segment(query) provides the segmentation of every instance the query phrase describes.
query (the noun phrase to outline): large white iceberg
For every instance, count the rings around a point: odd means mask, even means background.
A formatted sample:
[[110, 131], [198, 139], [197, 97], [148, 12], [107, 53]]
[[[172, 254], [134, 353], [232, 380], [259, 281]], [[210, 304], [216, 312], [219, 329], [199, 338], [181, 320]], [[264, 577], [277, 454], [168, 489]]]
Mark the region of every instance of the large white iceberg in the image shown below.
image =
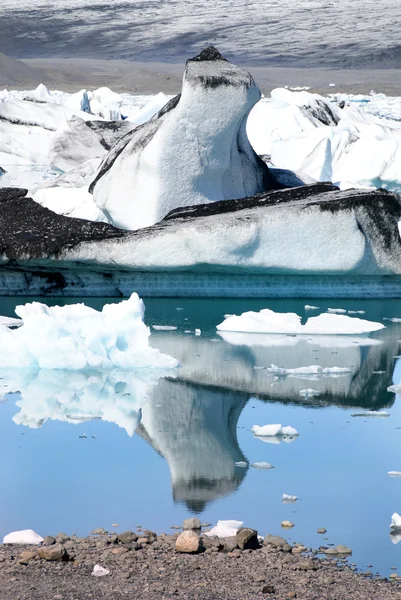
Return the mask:
[[249, 311], [241, 314], [240, 316], [234, 315], [229, 316], [221, 323], [216, 327], [220, 331], [245, 332], [248, 333], [296, 334], [343, 335], [358, 335], [371, 332], [378, 331], [386, 327], [382, 324], [344, 315], [332, 314], [324, 314], [314, 317], [310, 317], [304, 325], [301, 322], [301, 317], [294, 313], [278, 313], [269, 309], [263, 309], [259, 312]]
[[250, 110], [259, 101], [261, 94], [251, 75], [245, 70], [226, 61], [214, 47], [204, 50], [197, 56], [187, 61], [181, 95], [174, 98], [152, 119], [121, 139], [110, 151], [91, 187], [96, 204], [109, 215], [111, 223], [119, 227], [132, 230], [153, 225], [175, 208], [250, 196], [269, 188], [269, 172], [267, 167], [254, 151], [247, 137], [245, 125]]
[[154, 368], [158, 369], [175, 368], [178, 364], [177, 360], [150, 347], [148, 343], [150, 331], [143, 321], [144, 313], [144, 303], [134, 292], [129, 299], [115, 304], [105, 304], [101, 312], [82, 304], [49, 307], [43, 304], [35, 302], [16, 307], [15, 312], [23, 321], [23, 325], [13, 330], [0, 323], [0, 368], [31, 368], [80, 370], [85, 369], [107, 369], [116, 367], [120, 369]]

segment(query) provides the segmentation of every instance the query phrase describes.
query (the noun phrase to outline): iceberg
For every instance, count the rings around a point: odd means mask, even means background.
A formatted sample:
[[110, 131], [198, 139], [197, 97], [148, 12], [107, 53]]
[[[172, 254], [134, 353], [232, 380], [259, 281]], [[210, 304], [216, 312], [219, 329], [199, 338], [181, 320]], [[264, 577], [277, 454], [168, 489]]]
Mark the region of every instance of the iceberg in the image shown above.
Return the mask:
[[[256, 333], [270, 333], [275, 334], [280, 333], [306, 335], [308, 334], [331, 335], [358, 335], [378, 331], [384, 328], [383, 324], [369, 321], [344, 315], [332, 314], [324, 314], [314, 317], [310, 317], [304, 325], [301, 322], [301, 317], [294, 313], [278, 313], [268, 309], [263, 309], [259, 312], [248, 311], [239, 316], [235, 315], [226, 318], [222, 323], [217, 326], [217, 330], [222, 331], [226, 331]], [[328, 309], [337, 311], [341, 309]]]
[[284, 493], [282, 496], [282, 501], [285, 503], [293, 503], [297, 501], [298, 499], [298, 497], [294, 495], [289, 495]]
[[297, 436], [299, 435], [298, 431], [294, 428], [290, 426], [284, 426], [284, 427], [280, 424], [269, 424], [262, 426], [255, 425], [250, 429], [255, 436], [266, 437], [286, 436], [291, 437]]
[[120, 228], [134, 230], [154, 225], [175, 208], [251, 196], [273, 187], [273, 178], [264, 162], [258, 157], [248, 141], [245, 126], [248, 113], [259, 100], [261, 94], [251, 75], [245, 70], [230, 63], [213, 47], [205, 48], [197, 57], [187, 60], [181, 94], [168, 102], [153, 118], [123, 137], [112, 149], [102, 164], [98, 174], [89, 188], [98, 207], [109, 215], [110, 222]]
[[38, 545], [45, 540], [33, 530], [29, 529], [27, 530], [16, 531], [6, 535], [3, 539], [3, 544], [31, 545]]
[[390, 529], [394, 531], [400, 531], [401, 529], [401, 517], [398, 513], [394, 513], [391, 518]]
[[178, 366], [178, 361], [149, 346], [148, 342], [150, 331], [143, 321], [144, 313], [144, 303], [134, 292], [129, 299], [116, 304], [106, 304], [100, 312], [82, 304], [49, 307], [43, 304], [35, 302], [16, 307], [15, 312], [23, 320], [23, 324], [16, 329], [11, 329], [0, 323], [0, 368], [62, 369], [73, 370], [118, 368], [123, 369], [173, 369]]

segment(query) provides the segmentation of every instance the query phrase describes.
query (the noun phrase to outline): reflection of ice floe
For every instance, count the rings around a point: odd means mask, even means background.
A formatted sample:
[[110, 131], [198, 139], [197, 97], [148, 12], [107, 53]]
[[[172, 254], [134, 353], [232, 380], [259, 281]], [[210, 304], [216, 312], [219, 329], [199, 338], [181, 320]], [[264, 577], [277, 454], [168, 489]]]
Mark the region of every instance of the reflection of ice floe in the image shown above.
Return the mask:
[[391, 542], [395, 545], [399, 543], [401, 540], [401, 532], [391, 531], [390, 534], [390, 538]]
[[192, 510], [199, 513], [207, 503], [236, 490], [247, 472], [246, 463], [244, 468], [235, 464], [246, 462], [237, 441], [236, 429], [239, 416], [247, 400], [244, 396], [225, 391], [215, 390], [164, 379], [151, 391], [151, 399], [142, 408], [142, 418], [138, 433], [146, 439], [166, 460], [170, 469], [174, 499], [177, 502], [183, 502]]
[[384, 369], [390, 373], [394, 364], [393, 356], [396, 344], [389, 328], [381, 331], [379, 339], [361, 336], [297, 336], [220, 332], [221, 344], [213, 343], [206, 337], [197, 338], [175, 333], [161, 332], [152, 336], [150, 342], [164, 352], [177, 358], [182, 365], [177, 375], [181, 381], [238, 391], [272, 400], [303, 402], [299, 392], [305, 388], [305, 379], [298, 377], [277, 377], [263, 369], [254, 370], [255, 366], [266, 366], [272, 363], [286, 369], [293, 369], [303, 365], [320, 365], [323, 369], [334, 366], [350, 369], [343, 377], [323, 377], [313, 378], [313, 388], [321, 394], [318, 398], [308, 397], [308, 405], [326, 403], [375, 408], [389, 405], [391, 401], [386, 389], [389, 384], [387, 377], [379, 377], [371, 372]]
[[259, 312], [250, 311], [242, 313], [240, 316], [234, 315], [226, 318], [222, 323], [217, 326], [217, 329], [221, 331], [233, 331], [253, 333], [270, 333], [274, 334], [281, 333], [306, 335], [310, 334], [321, 335], [354, 335], [363, 334], [380, 330], [384, 328], [383, 324], [352, 317], [331, 313], [346, 312], [344, 309], [327, 309], [331, 312], [314, 317], [310, 317], [305, 324], [301, 324], [301, 317], [294, 313], [277, 313], [269, 309], [263, 309]]
[[274, 468], [274, 466], [269, 463], [265, 462], [255, 462], [250, 465], [250, 466], [255, 469], [265, 470], [269, 470]]
[[277, 377], [296, 377], [304, 379], [315, 380], [324, 377], [341, 377], [352, 373], [352, 369], [345, 367], [322, 367], [318, 365], [314, 365], [289, 369], [282, 368], [272, 364], [271, 367], [266, 367], [267, 372], [276, 376]]
[[390, 416], [390, 413], [389, 413], [385, 411], [364, 411], [360, 412], [351, 414], [351, 417], [362, 417], [367, 418], [365, 417], [374, 418], [385, 418]]
[[68, 372], [48, 370], [40, 370], [36, 372], [26, 372], [16, 371], [10, 376], [6, 375], [4, 379], [9, 391], [19, 390], [20, 396], [16, 403], [21, 411], [13, 417], [14, 423], [34, 428], [42, 427], [47, 420], [55, 420], [75, 424], [94, 419], [99, 419], [117, 424], [132, 437], [140, 420], [142, 407], [149, 397], [150, 390], [157, 382], [157, 377], [140, 374], [131, 371], [81, 372]]
[[307, 398], [312, 397], [319, 396], [320, 394], [320, 392], [316, 390], [311, 388], [306, 388], [308, 389], [303, 389], [299, 391], [299, 395], [307, 399]]
[[159, 350], [150, 347], [148, 341], [150, 331], [143, 321], [145, 304], [134, 292], [129, 299], [115, 304], [105, 304], [101, 312], [82, 304], [49, 307], [37, 302], [15, 307], [16, 314], [23, 319], [23, 325], [13, 331], [0, 323], [0, 368], [33, 368], [78, 370], [87, 369], [106, 369], [115, 367], [120, 369], [153, 368], [159, 369], [176, 367], [179, 363], [171, 357], [161, 354]]

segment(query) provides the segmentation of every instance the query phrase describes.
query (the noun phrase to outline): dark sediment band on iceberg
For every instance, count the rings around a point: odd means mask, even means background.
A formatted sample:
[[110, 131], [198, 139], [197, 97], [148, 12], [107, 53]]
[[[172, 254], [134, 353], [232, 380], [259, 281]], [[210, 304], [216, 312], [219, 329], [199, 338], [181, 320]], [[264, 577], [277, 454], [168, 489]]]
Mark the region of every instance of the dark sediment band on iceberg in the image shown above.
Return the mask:
[[[370, 192], [350, 190], [341, 192], [329, 184], [316, 185], [269, 192], [255, 197], [178, 209], [154, 226], [132, 232], [123, 231], [107, 224], [60, 216], [23, 196], [25, 190], [15, 190], [13, 199], [3, 202], [0, 217], [0, 244], [3, 260], [0, 276], [0, 293], [23, 293], [120, 296], [129, 295], [134, 289], [146, 296], [259, 297], [401, 297], [401, 250], [397, 222], [401, 217], [400, 201], [395, 194], [381, 190]], [[7, 190], [0, 194], [8, 198], [11, 191]], [[301, 245], [305, 255], [300, 257]], [[278, 229], [279, 237], [272, 237]]]

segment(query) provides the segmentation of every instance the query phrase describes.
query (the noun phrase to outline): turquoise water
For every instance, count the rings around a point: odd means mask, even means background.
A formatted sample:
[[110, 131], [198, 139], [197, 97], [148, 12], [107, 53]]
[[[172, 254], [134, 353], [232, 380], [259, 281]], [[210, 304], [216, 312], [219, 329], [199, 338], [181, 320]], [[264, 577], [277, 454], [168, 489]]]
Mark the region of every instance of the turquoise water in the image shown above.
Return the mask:
[[[145, 321], [149, 324], [177, 326], [177, 331], [152, 331], [151, 344], [178, 358], [182, 365], [176, 378], [154, 380], [125, 372], [91, 373], [42, 372], [38, 374], [2, 373], [3, 395], [0, 399], [0, 482], [0, 537], [13, 530], [32, 528], [43, 536], [61, 531], [83, 535], [102, 525], [108, 530], [127, 530], [139, 525], [161, 532], [195, 514], [212, 525], [219, 519], [238, 519], [266, 534], [283, 534], [280, 524], [286, 518], [296, 525], [284, 534], [288, 539], [316, 547], [322, 544], [344, 544], [354, 549], [350, 560], [363, 570], [371, 563], [374, 570], [389, 576], [391, 566], [401, 571], [401, 544], [388, 533], [392, 513], [401, 511], [401, 479], [387, 476], [389, 470], [401, 471], [401, 401], [386, 388], [401, 381], [400, 347], [401, 324], [383, 320], [387, 328], [367, 338], [324, 336], [306, 337], [246, 335], [216, 335], [216, 326], [226, 314], [269, 307], [280, 312], [293, 311], [306, 317], [305, 305], [367, 311], [363, 317], [375, 321], [401, 316], [400, 301], [276, 300], [147, 300]], [[309, 380], [287, 377], [278, 379], [256, 366], [268, 366], [272, 363], [287, 368], [312, 365], [350, 367], [350, 375]], [[250, 432], [251, 426], [278, 423], [295, 427], [301, 435], [290, 443], [265, 443]], [[388, 411], [388, 418], [353, 417], [355, 413], [372, 409]], [[16, 300], [0, 298], [0, 314], [12, 316]], [[319, 396], [304, 398], [299, 392], [307, 387], [320, 391]], [[276, 468], [262, 471], [250, 465], [264, 460]], [[297, 503], [283, 504], [282, 493], [299, 496]], [[105, 302], [94, 298], [85, 302], [99, 309]], [[317, 534], [319, 526], [328, 529], [325, 537]], [[234, 465], [241, 460], [246, 467]]]

